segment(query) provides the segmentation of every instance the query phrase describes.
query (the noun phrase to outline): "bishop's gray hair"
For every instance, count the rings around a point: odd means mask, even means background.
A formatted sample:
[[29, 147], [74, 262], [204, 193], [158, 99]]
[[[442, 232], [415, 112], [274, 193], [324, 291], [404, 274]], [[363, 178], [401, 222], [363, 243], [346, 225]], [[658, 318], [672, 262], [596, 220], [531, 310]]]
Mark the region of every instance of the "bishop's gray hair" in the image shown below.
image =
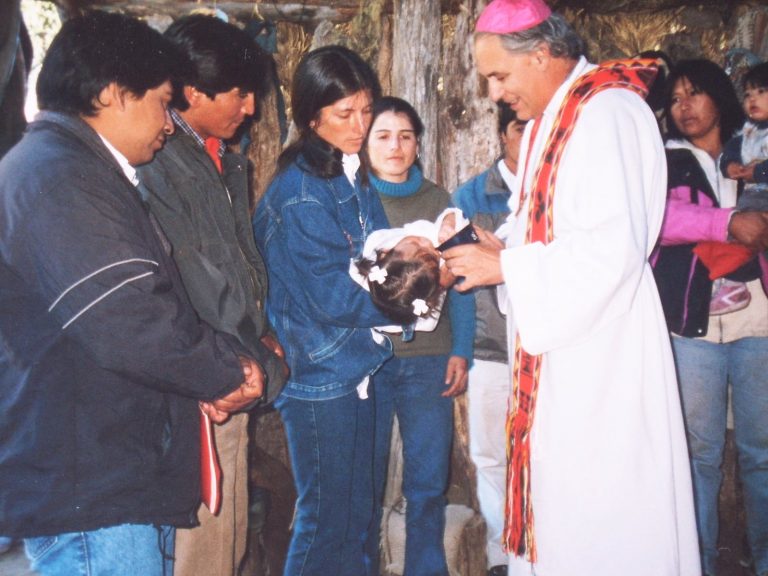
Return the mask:
[[[553, 12], [545, 21], [535, 27], [519, 32], [500, 35], [503, 48], [512, 53], [522, 53], [533, 52], [543, 43], [548, 45], [550, 53], [555, 57], [569, 58], [576, 59], [585, 54], [585, 45], [582, 39], [565, 19], [559, 14]], [[475, 35], [476, 39], [495, 34], [487, 32], [480, 32]]]

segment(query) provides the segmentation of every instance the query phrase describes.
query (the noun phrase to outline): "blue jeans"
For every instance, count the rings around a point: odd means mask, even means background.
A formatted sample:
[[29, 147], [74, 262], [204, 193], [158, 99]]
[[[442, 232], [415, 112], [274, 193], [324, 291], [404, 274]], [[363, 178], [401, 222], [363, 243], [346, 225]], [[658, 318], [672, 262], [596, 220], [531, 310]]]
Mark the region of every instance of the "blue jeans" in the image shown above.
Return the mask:
[[147, 525], [124, 524], [85, 532], [77, 532], [24, 539], [25, 551], [31, 562], [31, 568], [42, 576], [146, 576], [173, 576], [174, 527]]
[[699, 340], [674, 336], [672, 340], [679, 381], [691, 461], [697, 521], [704, 573], [714, 575], [716, 571], [718, 528], [718, 500], [722, 477], [721, 467], [725, 440], [727, 408], [727, 387], [731, 383], [735, 442], [738, 453], [740, 475], [744, 491], [747, 533], [757, 574], [768, 572], [768, 419], [768, 338], [746, 338], [729, 343], [715, 344]]
[[369, 536], [367, 548], [374, 570], [378, 570], [379, 527], [382, 515], [381, 505], [386, 481], [393, 417], [397, 414], [403, 445], [403, 494], [406, 500], [406, 544], [404, 574], [408, 576], [448, 575], [443, 542], [445, 522], [445, 493], [447, 486], [453, 430], [453, 399], [440, 396], [447, 388], [444, 381], [448, 355], [436, 355], [405, 358], [395, 357], [386, 362], [374, 378], [374, 394], [376, 405], [376, 432], [374, 476], [377, 511]]
[[354, 392], [338, 398], [314, 401], [296, 399], [281, 395], [276, 403], [285, 427], [296, 489], [298, 495], [292, 535], [284, 571], [285, 576], [362, 576], [370, 573], [364, 555], [364, 542], [373, 513], [372, 455], [373, 451], [373, 400], [360, 400]]

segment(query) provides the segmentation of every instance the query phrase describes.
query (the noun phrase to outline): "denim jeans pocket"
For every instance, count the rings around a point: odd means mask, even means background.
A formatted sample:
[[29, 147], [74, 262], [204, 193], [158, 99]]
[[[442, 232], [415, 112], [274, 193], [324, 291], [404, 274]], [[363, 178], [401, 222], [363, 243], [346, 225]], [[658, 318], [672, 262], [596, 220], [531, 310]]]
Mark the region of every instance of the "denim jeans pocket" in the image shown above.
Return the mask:
[[24, 539], [25, 552], [29, 559], [34, 562], [38, 561], [46, 555], [49, 551], [55, 547], [59, 540], [59, 536], [44, 536]]

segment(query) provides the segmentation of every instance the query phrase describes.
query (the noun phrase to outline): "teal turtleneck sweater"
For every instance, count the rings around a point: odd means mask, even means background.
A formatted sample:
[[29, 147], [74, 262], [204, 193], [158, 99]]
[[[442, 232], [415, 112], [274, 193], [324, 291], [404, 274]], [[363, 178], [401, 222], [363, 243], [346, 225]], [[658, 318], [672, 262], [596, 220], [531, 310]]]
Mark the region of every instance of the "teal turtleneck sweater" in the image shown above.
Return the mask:
[[[475, 329], [475, 319], [474, 298], [472, 294], [462, 294], [451, 288], [447, 296], [448, 322], [441, 320], [434, 332], [416, 332], [413, 340], [404, 343], [398, 338], [392, 338], [396, 356], [409, 357], [425, 355], [446, 354], [463, 357], [471, 362], [473, 355], [473, 345]], [[396, 183], [380, 179], [374, 175], [370, 175], [371, 184], [378, 192], [391, 227], [399, 227], [408, 222], [420, 219], [435, 220], [442, 211], [450, 205], [450, 194], [432, 182], [424, 178], [420, 168], [414, 165], [409, 169], [408, 178], [404, 183]]]
[[390, 197], [402, 198], [410, 196], [416, 193], [423, 184], [424, 180], [422, 172], [418, 166], [414, 165], [409, 169], [407, 181], [401, 183], [397, 183], [383, 180], [372, 174], [370, 175], [370, 179], [375, 189], [382, 195]]

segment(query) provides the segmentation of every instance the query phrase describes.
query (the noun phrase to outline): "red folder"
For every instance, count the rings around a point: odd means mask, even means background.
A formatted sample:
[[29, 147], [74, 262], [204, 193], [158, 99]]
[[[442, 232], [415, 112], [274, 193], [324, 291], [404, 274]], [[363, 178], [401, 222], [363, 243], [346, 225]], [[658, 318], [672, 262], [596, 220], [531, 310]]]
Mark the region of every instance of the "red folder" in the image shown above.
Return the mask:
[[218, 513], [221, 501], [221, 471], [217, 455], [213, 433], [212, 423], [208, 415], [201, 411], [200, 422], [200, 444], [201, 466], [201, 497], [203, 502], [213, 515]]

